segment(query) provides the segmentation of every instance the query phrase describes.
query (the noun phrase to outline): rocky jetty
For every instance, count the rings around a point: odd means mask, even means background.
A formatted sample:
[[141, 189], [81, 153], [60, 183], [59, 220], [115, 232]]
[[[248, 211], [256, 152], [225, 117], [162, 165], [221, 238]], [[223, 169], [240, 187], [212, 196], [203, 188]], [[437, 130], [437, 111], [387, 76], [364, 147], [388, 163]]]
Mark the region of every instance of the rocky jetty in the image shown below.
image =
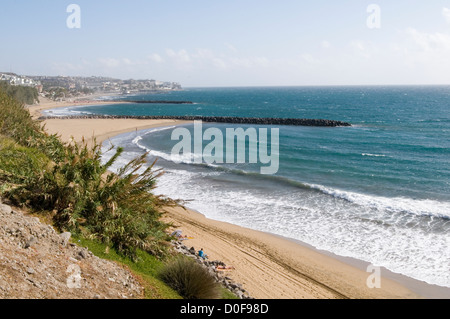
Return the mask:
[[279, 125], [302, 126], [327, 127], [347, 127], [352, 125], [346, 122], [333, 120], [321, 119], [307, 119], [285, 118], [260, 118], [238, 117], [226, 117], [204, 116], [148, 116], [114, 115], [96, 115], [92, 114], [92, 115], [61, 116], [43, 116], [39, 118], [40, 120], [53, 119], [140, 119], [144, 120], [159, 119], [197, 121], [219, 123], [242, 124], [265, 125]]
[[[194, 104], [193, 102], [189, 101], [177, 101], [159, 100], [123, 100], [123, 102], [141, 104]], [[112, 100], [115, 102], [117, 102], [117, 100]]]
[[226, 267], [227, 265], [221, 261], [214, 260], [213, 262], [198, 256], [196, 249], [193, 247], [188, 248], [181, 241], [173, 240], [172, 243], [174, 247], [175, 251], [184, 255], [192, 258], [198, 262], [201, 265], [207, 269], [209, 273], [213, 276], [218, 283], [222, 285], [236, 295], [239, 299], [253, 299], [249, 294], [242, 286], [241, 284], [234, 282], [231, 278], [227, 276], [226, 271], [219, 270], [220, 267]]

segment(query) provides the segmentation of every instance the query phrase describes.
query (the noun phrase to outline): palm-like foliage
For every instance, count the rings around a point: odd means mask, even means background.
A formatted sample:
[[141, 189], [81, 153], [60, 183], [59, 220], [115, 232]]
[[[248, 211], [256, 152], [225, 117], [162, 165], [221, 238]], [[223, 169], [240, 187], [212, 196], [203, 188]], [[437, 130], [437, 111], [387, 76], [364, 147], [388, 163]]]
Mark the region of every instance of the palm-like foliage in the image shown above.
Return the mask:
[[[39, 123], [31, 119], [28, 111], [19, 103], [0, 91], [0, 133], [13, 140], [26, 150], [27, 156], [33, 157], [35, 153], [42, 157], [40, 161], [33, 160], [25, 161], [20, 170], [16, 167], [13, 169], [0, 161], [0, 179], [9, 185], [2, 193], [18, 204], [27, 205], [35, 210], [51, 212], [55, 224], [59, 229], [73, 232], [111, 244], [122, 252], [134, 258], [137, 247], [157, 255], [163, 253], [167, 236], [164, 231], [167, 226], [159, 220], [161, 214], [159, 209], [163, 199], [155, 196], [151, 193], [161, 172], [154, 170], [153, 164], [147, 167], [146, 154], [134, 159], [115, 173], [108, 171], [123, 151], [120, 147], [106, 164], [101, 163], [101, 146], [94, 141], [93, 146], [89, 146], [87, 142], [63, 144], [56, 136], [46, 134]], [[21, 156], [18, 148], [13, 147], [10, 156]], [[5, 155], [6, 149], [0, 147], [0, 156]], [[18, 171], [25, 173], [18, 175]]]

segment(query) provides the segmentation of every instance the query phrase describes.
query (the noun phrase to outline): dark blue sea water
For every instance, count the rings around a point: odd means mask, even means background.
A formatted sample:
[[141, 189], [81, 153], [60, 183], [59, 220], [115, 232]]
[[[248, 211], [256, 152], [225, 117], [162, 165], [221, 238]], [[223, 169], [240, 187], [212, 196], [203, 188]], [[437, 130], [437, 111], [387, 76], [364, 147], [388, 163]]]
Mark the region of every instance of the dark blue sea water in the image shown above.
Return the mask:
[[[195, 88], [161, 94], [126, 96], [130, 100], [190, 100], [194, 105], [142, 104], [121, 104], [53, 110], [53, 114], [82, 113], [128, 115], [188, 115], [333, 119], [350, 122], [352, 127], [325, 128], [321, 127], [264, 126], [279, 129], [279, 169], [275, 175], [264, 175], [260, 173], [261, 164], [193, 164], [191, 159], [202, 154], [184, 154], [179, 164], [170, 154], [177, 141], [170, 140], [174, 127], [156, 129], [125, 134], [112, 139], [112, 144], [125, 147], [127, 153], [121, 160], [121, 164], [144, 151], [150, 151], [150, 160], [158, 157], [158, 165], [167, 172], [159, 181], [157, 192], [176, 198], [191, 200], [188, 205], [209, 217], [300, 240], [319, 248], [344, 256], [358, 258], [429, 283], [450, 287], [450, 86], [396, 87], [293, 87], [271, 88]], [[237, 128], [236, 125], [203, 123], [203, 129], [219, 128], [225, 137], [227, 128]], [[238, 125], [244, 129], [253, 128], [259, 130], [260, 126]], [[193, 135], [193, 124], [187, 127]]]

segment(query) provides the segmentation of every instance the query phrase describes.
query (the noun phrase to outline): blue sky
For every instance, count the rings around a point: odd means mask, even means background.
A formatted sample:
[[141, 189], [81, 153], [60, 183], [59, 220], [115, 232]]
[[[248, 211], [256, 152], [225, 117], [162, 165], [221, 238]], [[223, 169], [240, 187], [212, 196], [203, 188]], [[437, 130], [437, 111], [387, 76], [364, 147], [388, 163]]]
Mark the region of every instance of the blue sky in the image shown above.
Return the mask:
[[[0, 13], [1, 46], [0, 51], [0, 70], [32, 75], [96, 75], [136, 79], [151, 78], [160, 80], [180, 82], [184, 86], [330, 85], [411, 84], [450, 84], [450, 0], [398, 0], [394, 1], [332, 0], [305, 1], [297, 0], [270, 1], [266, 0], [214, 1], [156, 0], [103, 1], [7, 0], [2, 2]], [[68, 29], [66, 21], [70, 14], [65, 11], [72, 2], [81, 8], [81, 29]], [[371, 3], [380, 7], [380, 28], [368, 28], [367, 21], [371, 13], [366, 10]]]

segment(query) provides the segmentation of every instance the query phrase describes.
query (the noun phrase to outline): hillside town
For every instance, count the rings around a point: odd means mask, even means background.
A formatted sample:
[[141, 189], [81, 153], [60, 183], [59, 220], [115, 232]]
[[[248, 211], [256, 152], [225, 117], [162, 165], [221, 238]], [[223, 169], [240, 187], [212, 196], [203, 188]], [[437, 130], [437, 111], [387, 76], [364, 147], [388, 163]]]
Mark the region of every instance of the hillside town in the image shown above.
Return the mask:
[[167, 82], [155, 80], [136, 80], [132, 79], [126, 80], [95, 76], [87, 77], [57, 76], [30, 76], [20, 75], [9, 72], [0, 72], [0, 81], [4, 81], [14, 86], [23, 86], [36, 88], [40, 96], [55, 100], [63, 101], [68, 98], [89, 94], [131, 94], [156, 91], [181, 90], [182, 88], [180, 84], [176, 82]]

